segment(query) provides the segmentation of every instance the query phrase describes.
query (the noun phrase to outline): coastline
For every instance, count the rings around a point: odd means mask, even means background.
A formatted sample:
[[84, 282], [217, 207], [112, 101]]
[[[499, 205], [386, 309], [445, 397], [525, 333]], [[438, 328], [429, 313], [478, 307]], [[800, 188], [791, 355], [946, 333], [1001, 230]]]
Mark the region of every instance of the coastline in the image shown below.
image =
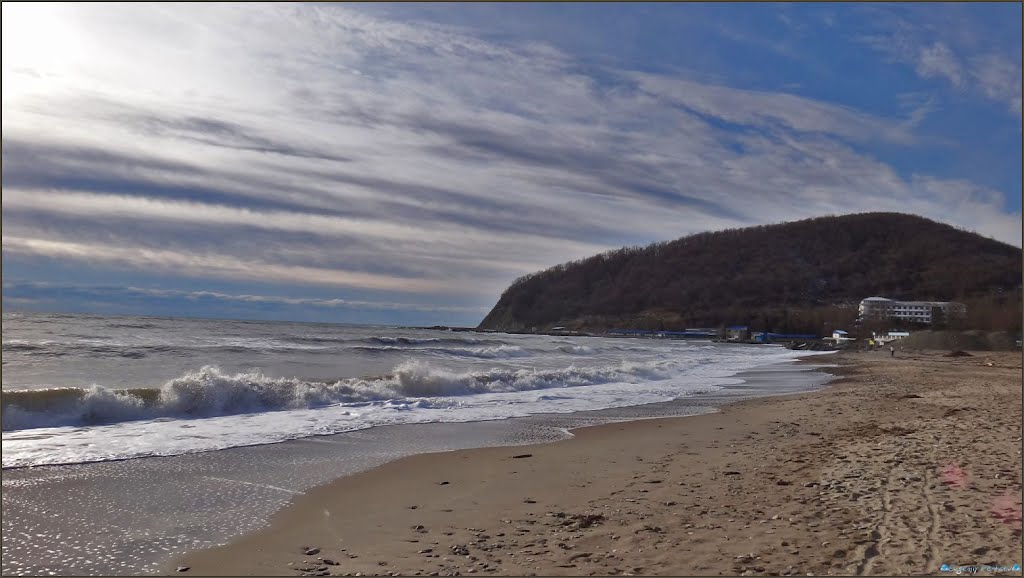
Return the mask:
[[820, 366], [796, 363], [791, 359], [736, 374], [722, 389], [665, 402], [564, 413], [549, 413], [501, 420], [391, 425], [282, 442], [160, 457], [3, 469], [4, 574], [138, 575], [162, 572], [169, 559], [187, 552], [223, 544], [264, 527], [271, 515], [311, 488], [408, 456], [479, 447], [509, 447], [571, 438], [570, 430], [594, 424], [702, 414], [738, 399], [818, 388], [830, 376], [815, 370]]
[[[185, 565], [193, 575], [394, 575], [783, 574], [937, 574], [942, 566], [1019, 564], [1021, 477], [1021, 354], [980, 352], [971, 357], [947, 358], [936, 352], [908, 352], [893, 360], [878, 352], [856, 352], [828, 358], [841, 365], [839, 378], [820, 391], [739, 401], [710, 414], [606, 424], [574, 430], [572, 439], [530, 446], [482, 448], [408, 457], [313, 488], [270, 517], [270, 525], [217, 548], [189, 553], [164, 568], [168, 574]], [[303, 547], [318, 549], [306, 556]]]

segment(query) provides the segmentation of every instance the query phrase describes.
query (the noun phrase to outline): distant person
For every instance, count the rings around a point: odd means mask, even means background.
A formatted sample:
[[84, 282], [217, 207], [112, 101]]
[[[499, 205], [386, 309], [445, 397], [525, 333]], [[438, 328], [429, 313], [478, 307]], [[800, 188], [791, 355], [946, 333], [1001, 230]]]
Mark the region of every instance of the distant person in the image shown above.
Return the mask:
[[894, 357], [895, 353], [895, 350], [893, 346], [890, 346], [889, 350], [890, 348], [891, 357]]

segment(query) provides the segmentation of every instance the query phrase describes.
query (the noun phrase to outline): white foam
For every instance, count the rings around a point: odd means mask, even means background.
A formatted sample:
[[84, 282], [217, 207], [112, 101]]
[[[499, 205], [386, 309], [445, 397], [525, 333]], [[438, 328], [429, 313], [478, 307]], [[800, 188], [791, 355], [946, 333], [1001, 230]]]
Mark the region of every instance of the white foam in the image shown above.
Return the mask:
[[424, 350], [437, 353], [465, 357], [472, 357], [484, 359], [503, 359], [519, 357], [528, 357], [532, 355], [530, 351], [519, 346], [513, 345], [499, 345], [492, 347], [475, 347], [471, 348], [457, 347], [447, 347]]
[[[770, 347], [697, 349], [681, 344], [669, 353], [651, 352], [637, 359], [587, 357], [587, 364], [558, 367], [528, 367], [531, 358], [509, 359], [520, 364], [467, 369], [446, 368], [443, 361], [410, 360], [398, 364], [389, 376], [379, 379], [347, 379], [328, 383], [305, 381], [293, 378], [270, 378], [258, 372], [228, 374], [207, 366], [165, 383], [156, 402], [147, 407], [138, 399], [98, 386], [89, 389], [80, 401], [47, 414], [8, 407], [3, 416], [5, 431], [2, 438], [4, 467], [114, 459], [151, 455], [166, 455], [275, 442], [296, 438], [400, 423], [453, 422], [500, 419], [542, 413], [562, 413], [660, 402], [714, 390], [737, 381], [731, 375], [766, 364], [809, 354]], [[516, 346], [500, 346], [492, 350], [512, 352]]]
[[562, 345], [557, 348], [560, 352], [576, 355], [588, 355], [596, 353], [596, 349], [592, 347], [579, 345]]
[[[3, 422], [4, 430], [13, 430], [70, 425], [74, 426], [168, 417], [195, 418], [296, 409], [306, 409], [335, 404], [348, 404], [425, 397], [476, 395], [488, 393], [591, 385], [616, 381], [633, 382], [638, 380], [661, 379], [685, 369], [686, 362], [664, 360], [641, 362], [626, 361], [615, 364], [585, 367], [570, 366], [558, 369], [536, 369], [501, 367], [475, 371], [454, 371], [419, 360], [411, 360], [399, 364], [390, 375], [380, 379], [346, 379], [332, 383], [310, 382], [292, 378], [270, 378], [258, 372], [227, 374], [215, 367], [207, 366], [167, 382], [160, 390], [154, 403], [146, 406], [140, 398], [118, 390], [95, 386], [85, 390], [81, 398], [68, 397], [60, 398], [44, 411], [26, 411], [13, 404], [5, 408]], [[515, 356], [523, 350], [517, 347], [502, 346], [490, 349], [492, 354], [503, 353]]]

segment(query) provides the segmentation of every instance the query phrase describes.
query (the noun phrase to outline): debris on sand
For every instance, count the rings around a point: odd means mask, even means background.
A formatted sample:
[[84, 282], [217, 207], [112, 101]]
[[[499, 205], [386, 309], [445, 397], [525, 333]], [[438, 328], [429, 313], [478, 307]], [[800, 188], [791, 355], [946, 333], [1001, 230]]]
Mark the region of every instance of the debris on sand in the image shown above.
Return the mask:
[[605, 521], [605, 517], [600, 514], [576, 514], [561, 523], [562, 526], [573, 526], [578, 529], [587, 528]]

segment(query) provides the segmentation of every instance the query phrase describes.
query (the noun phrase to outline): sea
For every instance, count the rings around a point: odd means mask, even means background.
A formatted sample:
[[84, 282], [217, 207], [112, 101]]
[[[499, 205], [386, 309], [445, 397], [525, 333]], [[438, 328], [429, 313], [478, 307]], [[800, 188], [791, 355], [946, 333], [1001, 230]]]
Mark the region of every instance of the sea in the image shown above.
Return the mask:
[[[754, 346], [686, 340], [507, 334], [387, 326], [6, 312], [2, 317], [3, 574], [132, 574], [157, 572], [162, 561], [187, 549], [213, 545], [260, 526], [277, 509], [311, 486], [412, 453], [493, 445], [513, 445], [566, 437], [570, 427], [625, 419], [705, 413], [731, 396], [771, 395], [821, 386], [826, 376], [798, 371], [792, 361], [810, 354], [777, 346]], [[750, 372], [760, 372], [760, 385], [752, 389]]]

